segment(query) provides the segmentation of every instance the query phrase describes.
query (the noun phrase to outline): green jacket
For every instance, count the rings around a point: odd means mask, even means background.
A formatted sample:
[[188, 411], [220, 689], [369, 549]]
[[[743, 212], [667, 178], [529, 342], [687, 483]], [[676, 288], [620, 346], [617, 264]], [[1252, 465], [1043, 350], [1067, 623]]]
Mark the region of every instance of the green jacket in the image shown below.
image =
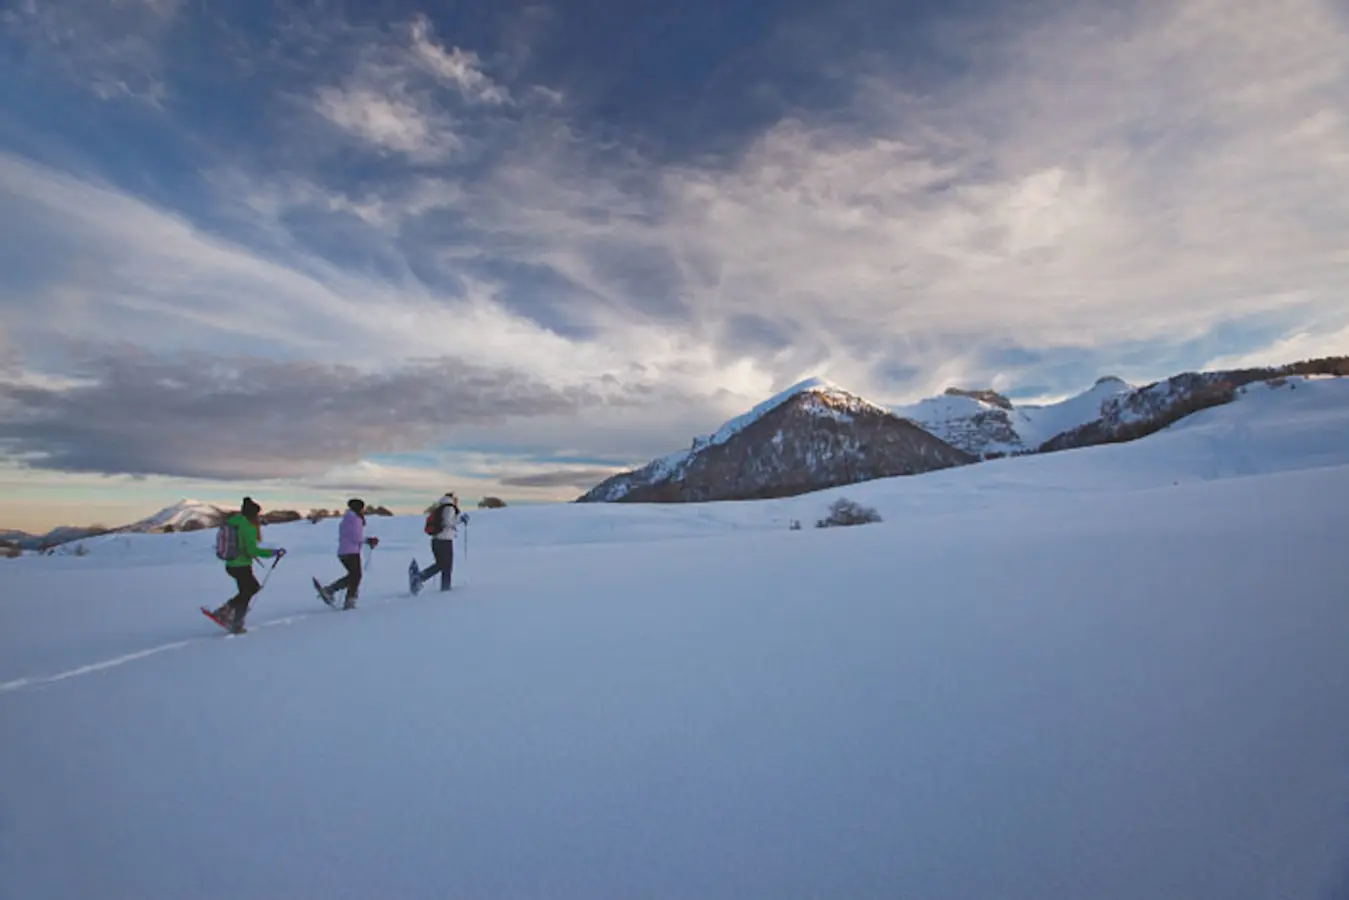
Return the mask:
[[276, 550], [262, 547], [258, 545], [259, 535], [258, 528], [241, 513], [237, 513], [229, 517], [227, 523], [237, 528], [241, 554], [237, 557], [225, 562], [226, 568], [251, 566], [255, 558], [271, 557], [276, 554]]

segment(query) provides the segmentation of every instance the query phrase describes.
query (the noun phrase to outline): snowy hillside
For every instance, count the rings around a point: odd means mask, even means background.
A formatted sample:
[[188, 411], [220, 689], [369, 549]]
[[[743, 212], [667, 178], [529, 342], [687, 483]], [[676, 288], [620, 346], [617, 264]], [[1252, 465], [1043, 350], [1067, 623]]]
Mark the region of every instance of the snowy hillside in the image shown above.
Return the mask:
[[[195, 609], [229, 595], [208, 532], [94, 537], [89, 555], [0, 561], [0, 723], [7, 738], [0, 776], [0, 896], [20, 898], [453, 897], [1051, 897], [1297, 900], [1338, 896], [1349, 868], [1344, 750], [1349, 744], [1349, 609], [1343, 599], [1349, 576], [1349, 381], [1250, 390], [1239, 402], [1203, 411], [1143, 441], [969, 466], [773, 501], [652, 506], [556, 504], [474, 515], [459, 548], [455, 591], [406, 595], [406, 560], [430, 558], [418, 516], [371, 521], [380, 538], [356, 612], [335, 613], [315, 599], [308, 578], [338, 575], [335, 521], [265, 526], [264, 542], [290, 549], [255, 602], [248, 636], [228, 639]], [[877, 507], [886, 521], [861, 528], [789, 531], [790, 519], [814, 520], [839, 495]]]

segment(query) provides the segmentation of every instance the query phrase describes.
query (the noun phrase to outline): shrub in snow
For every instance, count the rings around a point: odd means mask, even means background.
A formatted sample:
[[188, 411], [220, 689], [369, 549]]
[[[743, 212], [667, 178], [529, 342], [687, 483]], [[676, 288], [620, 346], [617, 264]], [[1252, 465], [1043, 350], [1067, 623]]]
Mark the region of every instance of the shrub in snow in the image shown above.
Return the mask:
[[874, 508], [866, 507], [846, 498], [839, 498], [830, 506], [830, 514], [816, 523], [816, 528], [859, 525], [873, 523], [882, 521], [881, 516]]
[[789, 525], [790, 530], [801, 530], [802, 528], [801, 522], [799, 520], [793, 519]]
[[506, 503], [498, 497], [483, 497], [478, 504], [478, 507], [482, 509], [489, 509], [506, 508]]

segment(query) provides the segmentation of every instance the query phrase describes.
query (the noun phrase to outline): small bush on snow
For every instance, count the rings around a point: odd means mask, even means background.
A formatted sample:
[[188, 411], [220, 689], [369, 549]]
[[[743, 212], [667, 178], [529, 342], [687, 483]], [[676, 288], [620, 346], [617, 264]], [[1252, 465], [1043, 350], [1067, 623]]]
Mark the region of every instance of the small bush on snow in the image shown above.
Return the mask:
[[816, 523], [817, 528], [858, 525], [881, 522], [882, 518], [874, 508], [866, 507], [846, 498], [839, 498], [830, 506], [830, 514]]

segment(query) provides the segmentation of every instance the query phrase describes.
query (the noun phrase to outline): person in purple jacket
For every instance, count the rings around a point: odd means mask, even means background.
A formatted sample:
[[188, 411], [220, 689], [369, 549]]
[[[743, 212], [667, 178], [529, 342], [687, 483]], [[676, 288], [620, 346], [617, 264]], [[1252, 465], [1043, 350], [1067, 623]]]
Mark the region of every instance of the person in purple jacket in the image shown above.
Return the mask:
[[364, 537], [365, 516], [363, 499], [353, 498], [348, 501], [348, 510], [343, 516], [339, 528], [338, 558], [346, 570], [346, 575], [325, 587], [314, 577], [314, 585], [323, 600], [331, 606], [335, 604], [336, 591], [345, 589], [346, 593], [343, 608], [349, 610], [355, 608], [362, 576], [361, 561], [361, 548], [364, 543], [374, 549], [378, 544], [378, 537]]

